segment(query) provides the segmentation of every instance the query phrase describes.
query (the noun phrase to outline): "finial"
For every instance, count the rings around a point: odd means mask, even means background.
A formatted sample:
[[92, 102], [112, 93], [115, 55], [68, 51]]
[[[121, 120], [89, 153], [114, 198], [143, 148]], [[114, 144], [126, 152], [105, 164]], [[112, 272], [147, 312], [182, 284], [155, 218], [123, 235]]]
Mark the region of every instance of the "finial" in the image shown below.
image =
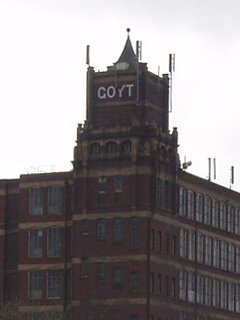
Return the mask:
[[128, 28], [125, 30], [129, 33], [130, 32], [130, 28]]

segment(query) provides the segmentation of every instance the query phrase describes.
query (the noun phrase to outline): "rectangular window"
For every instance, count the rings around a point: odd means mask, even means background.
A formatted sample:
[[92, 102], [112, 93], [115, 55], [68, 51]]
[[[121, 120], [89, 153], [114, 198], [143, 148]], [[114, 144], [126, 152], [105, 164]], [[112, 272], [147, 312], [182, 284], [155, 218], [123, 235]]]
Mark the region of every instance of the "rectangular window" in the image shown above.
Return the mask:
[[204, 238], [202, 234], [197, 234], [197, 262], [199, 263], [203, 263], [203, 252]]
[[188, 301], [191, 302], [195, 302], [195, 296], [196, 284], [195, 273], [191, 272], [189, 272], [188, 275]]
[[219, 226], [218, 224], [219, 220], [219, 215], [218, 217], [219, 213], [218, 211], [219, 209], [219, 205], [217, 200], [215, 199], [213, 199], [212, 204], [212, 226], [216, 228], [220, 227]]
[[47, 229], [47, 253], [48, 257], [61, 257], [62, 253], [62, 232], [61, 228], [57, 227], [51, 227]]
[[228, 269], [230, 272], [234, 272], [235, 270], [235, 245], [231, 243], [229, 243], [228, 248]]
[[121, 243], [122, 241], [122, 218], [115, 218], [114, 221], [114, 243]]
[[121, 267], [114, 267], [113, 272], [113, 283], [114, 287], [120, 287], [121, 285]]
[[176, 236], [172, 236], [172, 255], [175, 256], [176, 254]]
[[162, 250], [162, 233], [160, 230], [158, 233], [158, 251], [161, 252]]
[[180, 271], [180, 275], [179, 292], [179, 296], [181, 300], [186, 300], [187, 298], [187, 272], [183, 270]]
[[115, 191], [117, 192], [121, 192], [123, 189], [123, 179], [122, 175], [117, 175], [115, 178]]
[[98, 189], [99, 193], [105, 193], [106, 191], [106, 177], [103, 177], [103, 176], [99, 178], [99, 180]]
[[228, 310], [231, 311], [235, 311], [235, 284], [233, 283], [229, 283], [228, 286]]
[[225, 230], [226, 230], [226, 204], [222, 202], [220, 204], [220, 229]]
[[157, 178], [156, 194], [156, 207], [159, 208], [160, 208], [161, 204], [161, 179], [159, 178]]
[[47, 275], [47, 298], [51, 299], [56, 298], [61, 298], [61, 283], [62, 271], [59, 269], [49, 269]]
[[179, 191], [179, 215], [185, 217], [186, 215], [186, 191], [182, 186]]
[[205, 236], [205, 263], [206, 265], [211, 266], [212, 260], [212, 241], [211, 237], [207, 236]]
[[202, 275], [197, 275], [197, 302], [201, 304], [203, 304], [203, 281], [204, 279]]
[[175, 298], [176, 294], [176, 282], [175, 278], [172, 278], [171, 281], [171, 297], [174, 298]]
[[198, 222], [202, 222], [203, 220], [203, 202], [202, 195], [198, 193], [196, 195], [196, 219]]
[[188, 256], [189, 260], [194, 261], [195, 261], [195, 233], [194, 231], [189, 231], [188, 238]]
[[43, 253], [43, 232], [41, 228], [35, 228], [29, 230], [29, 257], [32, 258], [42, 257]]
[[82, 258], [81, 261], [82, 259], [81, 264], [81, 277], [85, 278], [89, 276], [89, 269], [88, 262], [88, 258]]
[[62, 187], [60, 186], [53, 186], [48, 189], [48, 214], [51, 215], [61, 215], [62, 213]]
[[220, 281], [217, 279], [213, 279], [213, 283], [212, 298], [212, 305], [215, 307], [219, 307], [220, 305]]
[[222, 280], [220, 284], [221, 290], [221, 300], [220, 307], [224, 309], [228, 308], [227, 307], [227, 282], [223, 281]]
[[213, 242], [213, 266], [217, 268], [219, 268], [219, 263], [220, 259], [219, 261], [220, 255], [220, 241], [216, 239], [214, 239]]
[[154, 293], [154, 284], [155, 286], [154, 279], [154, 273], [151, 273], [150, 276], [150, 292], [153, 293]]
[[154, 250], [154, 246], [155, 236], [155, 231], [156, 230], [152, 229], [150, 231], [150, 249], [153, 250]]
[[228, 254], [227, 247], [227, 242], [223, 241], [221, 241], [221, 254], [220, 265], [221, 269], [226, 270], [227, 270], [227, 252]]
[[98, 240], [102, 240], [105, 239], [106, 229], [106, 220], [104, 219], [98, 219], [97, 223], [98, 223], [97, 227], [98, 235]]
[[43, 278], [43, 271], [41, 270], [30, 270], [28, 274], [29, 278], [28, 289], [29, 295], [29, 299], [33, 300], [42, 298], [42, 294], [43, 282], [42, 284]]
[[235, 233], [239, 235], [240, 233], [240, 210], [238, 207], [235, 212]]
[[105, 280], [105, 264], [104, 262], [100, 262], [98, 263], [97, 264], [97, 282], [104, 282]]
[[84, 235], [88, 235], [89, 233], [89, 227], [90, 227], [89, 223], [89, 219], [86, 219], [82, 220], [82, 234]]
[[131, 247], [137, 249], [139, 246], [139, 218], [137, 217], [132, 217], [131, 220]]
[[240, 246], [236, 246], [236, 272], [239, 273], [240, 273]]
[[180, 231], [180, 257], [182, 258], [186, 258], [187, 256], [187, 232], [186, 230], [181, 228]]
[[205, 196], [204, 199], [204, 223], [208, 225], [212, 224], [211, 223], [211, 201], [209, 197], [207, 196]]
[[189, 219], [193, 220], [194, 218], [194, 192], [190, 190], [188, 190], [188, 200], [187, 215], [188, 219]]
[[162, 276], [160, 275], [158, 275], [158, 294], [160, 295], [162, 291]]
[[133, 292], [138, 291], [139, 277], [139, 273], [135, 271], [133, 272], [131, 272], [130, 275], [130, 290]]
[[237, 284], [236, 287], [236, 312], [240, 313], [240, 284]]
[[204, 294], [204, 299], [205, 299], [204, 301], [205, 305], [211, 306], [211, 293], [212, 283], [212, 279], [209, 277], [205, 277]]
[[229, 206], [228, 208], [227, 217], [227, 231], [233, 233], [234, 215], [234, 208], [233, 206]]
[[43, 189], [41, 188], [31, 188], [29, 191], [29, 214], [32, 215], [43, 215]]

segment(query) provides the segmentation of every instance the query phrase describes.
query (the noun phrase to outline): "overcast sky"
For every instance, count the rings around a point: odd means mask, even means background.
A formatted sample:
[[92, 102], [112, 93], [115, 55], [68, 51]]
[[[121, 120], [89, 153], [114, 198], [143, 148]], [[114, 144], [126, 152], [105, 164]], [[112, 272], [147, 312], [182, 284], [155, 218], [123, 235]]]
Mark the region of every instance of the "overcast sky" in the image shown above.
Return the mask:
[[85, 116], [85, 104], [86, 90], [85, 86], [86, 70], [85, 59], [86, 45], [90, 44], [90, 53], [91, 65], [97, 70], [104, 70], [118, 60], [124, 46], [127, 36], [126, 27], [132, 28], [130, 35], [134, 48], [136, 40], [141, 40], [143, 48], [142, 62], [147, 62], [150, 71], [157, 73], [159, 65], [161, 73], [168, 73], [168, 53], [176, 53], [176, 71], [173, 77], [173, 111], [170, 115], [170, 130], [177, 126], [179, 133], [179, 150], [181, 161], [192, 160], [192, 166], [187, 170], [206, 179], [208, 175], [208, 158], [216, 158], [217, 166], [217, 183], [230, 187], [230, 167], [235, 166], [235, 183], [231, 188], [240, 191], [240, 149], [239, 145], [240, 133], [240, 98], [239, 94], [240, 54], [240, 0], [151, 0], [147, 1], [125, 0], [0, 0], [0, 105], [1, 109], [0, 128], [0, 179], [18, 178], [20, 174], [42, 170], [70, 170], [76, 138], [77, 123], [83, 123]]

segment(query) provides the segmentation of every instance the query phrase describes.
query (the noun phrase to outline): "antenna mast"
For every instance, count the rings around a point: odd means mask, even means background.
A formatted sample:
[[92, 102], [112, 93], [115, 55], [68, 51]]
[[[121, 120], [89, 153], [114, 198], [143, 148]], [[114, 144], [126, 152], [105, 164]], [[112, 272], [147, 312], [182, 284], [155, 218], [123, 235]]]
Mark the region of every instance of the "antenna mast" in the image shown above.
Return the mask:
[[172, 77], [173, 72], [175, 72], [175, 54], [169, 54], [169, 75], [170, 73], [169, 82], [169, 111], [171, 114], [172, 110], [172, 88], [173, 84]]

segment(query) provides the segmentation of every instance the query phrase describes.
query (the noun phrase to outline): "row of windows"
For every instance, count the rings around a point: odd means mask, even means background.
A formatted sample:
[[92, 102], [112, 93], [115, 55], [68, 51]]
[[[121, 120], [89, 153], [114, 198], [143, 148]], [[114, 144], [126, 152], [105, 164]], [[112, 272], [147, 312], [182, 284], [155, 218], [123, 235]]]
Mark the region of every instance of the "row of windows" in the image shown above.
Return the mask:
[[[52, 299], [61, 298], [61, 292], [62, 274], [62, 270], [58, 269], [49, 269], [48, 271], [47, 269], [46, 292], [46, 296], [48, 299]], [[44, 271], [42, 270], [30, 270], [28, 273], [28, 295], [29, 299], [34, 300], [43, 298], [43, 287], [44, 289], [43, 281]]]
[[176, 279], [172, 277], [166, 276], [164, 276], [160, 274], [156, 275], [152, 272], [150, 275], [150, 291], [151, 293], [155, 293], [159, 295], [163, 294], [164, 296], [174, 298], [176, 297]]
[[101, 147], [99, 143], [94, 143], [90, 145], [90, 153], [94, 155], [98, 155], [102, 153], [109, 154], [115, 154], [116, 152], [129, 153], [131, 152], [131, 141], [127, 140], [126, 141], [122, 141], [124, 142], [120, 145], [117, 145], [117, 143], [112, 141], [108, 142], [105, 146]]
[[[49, 227], [51, 228], [47, 228], [47, 256], [50, 257], [61, 257], [62, 253], [62, 229], [58, 227]], [[29, 237], [28, 256], [31, 258], [38, 258], [43, 256], [44, 239], [43, 238], [43, 229], [41, 228], [34, 228], [29, 230]]]
[[197, 221], [201, 223], [233, 233], [240, 235], [240, 209], [228, 204], [224, 202], [220, 202], [216, 199], [211, 199], [208, 195], [203, 196], [202, 194], [193, 192], [192, 190], [186, 190], [185, 188], [181, 187], [179, 191], [179, 215], [188, 218], [188, 219]]
[[224, 270], [240, 273], [240, 246], [208, 236], [196, 232], [192, 230], [181, 229], [180, 230], [180, 257], [186, 259], [210, 266]]
[[[103, 262], [99, 262], [97, 263], [96, 264], [96, 279], [98, 283], [104, 283], [106, 279], [105, 267], [105, 263]], [[122, 286], [122, 268], [119, 266], [117, 266], [113, 268], [113, 286], [119, 288], [123, 287]], [[130, 272], [130, 278], [129, 276], [130, 282], [130, 291], [133, 292], [138, 291], [139, 281], [139, 272], [137, 271], [132, 271], [134, 272]], [[84, 278], [89, 278], [89, 263], [88, 258], [82, 258], [81, 269], [81, 277]]]
[[[62, 213], [62, 187], [60, 186], [53, 186], [48, 188], [47, 199], [47, 211], [48, 215], [61, 215]], [[39, 187], [35, 187], [37, 188], [31, 188], [29, 191], [29, 214], [31, 215], [40, 216], [38, 215], [43, 215], [44, 203], [44, 197], [43, 188]]]
[[215, 317], [214, 318], [198, 315], [195, 314], [197, 313], [191, 313], [181, 312], [179, 318], [179, 320], [221, 320]]
[[[107, 190], [107, 177], [105, 176], [101, 176], [103, 177], [99, 177], [98, 182], [98, 189], [99, 193], [105, 193]], [[115, 182], [114, 186], [115, 188], [115, 192], [121, 192], [123, 189], [123, 177], [122, 175], [119, 175], [115, 176]]]
[[[139, 246], [139, 218], [137, 217], [131, 217], [130, 220], [131, 242], [131, 248], [133, 248], [137, 249]], [[114, 243], [119, 244], [121, 244], [123, 240], [123, 219], [118, 217], [113, 219], [113, 237]], [[107, 220], [103, 218], [97, 220], [97, 239], [100, 240], [104, 240], [106, 239], [107, 231], [106, 227], [107, 225]], [[89, 219], [86, 219], [82, 220], [82, 234], [85, 235], [89, 235], [90, 231], [90, 221]]]
[[[174, 256], [176, 255], [176, 236], [174, 235], [170, 235], [169, 233], [165, 233], [161, 231], [157, 231], [153, 229], [151, 229], [150, 232], [150, 248], [151, 250], [155, 250], [155, 248], [158, 252], [162, 252]], [[163, 251], [163, 247], [165, 249], [164, 252]]]
[[240, 284], [237, 284], [220, 280], [216, 278], [212, 278], [208, 276], [204, 276], [193, 272], [189, 272], [182, 270], [180, 273], [179, 295], [180, 299], [185, 300], [189, 302], [202, 304], [213, 307], [224, 309], [231, 311], [235, 311], [240, 313]]

